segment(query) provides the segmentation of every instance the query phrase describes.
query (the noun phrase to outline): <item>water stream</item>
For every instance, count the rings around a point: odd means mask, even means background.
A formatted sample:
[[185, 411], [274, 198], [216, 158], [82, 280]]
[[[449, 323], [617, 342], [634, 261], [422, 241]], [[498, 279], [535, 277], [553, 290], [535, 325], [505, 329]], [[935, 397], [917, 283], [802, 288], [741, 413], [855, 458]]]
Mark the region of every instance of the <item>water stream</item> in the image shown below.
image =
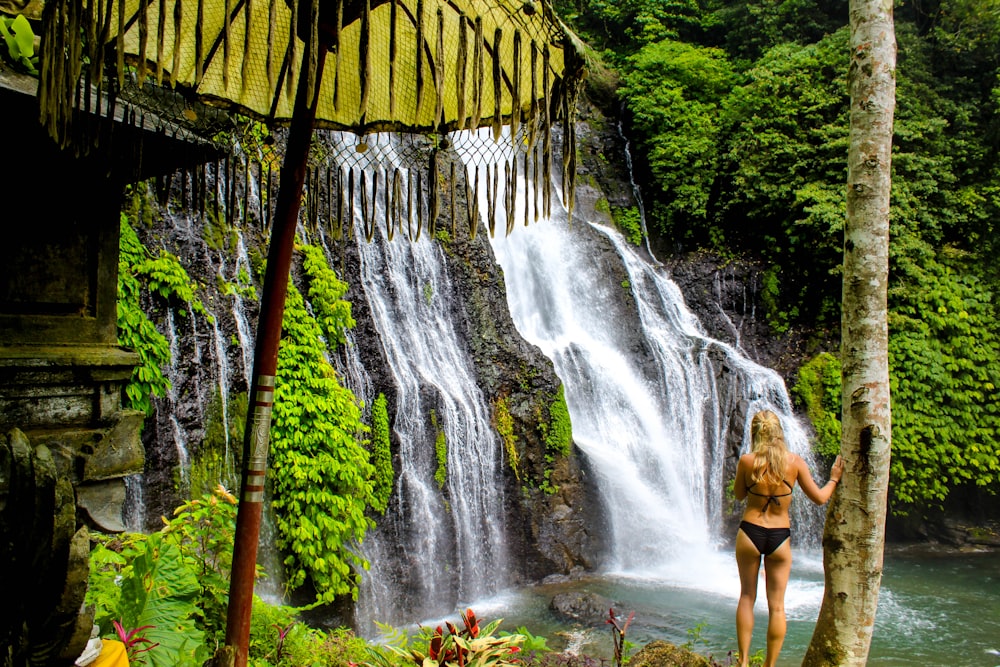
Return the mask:
[[[363, 579], [357, 611], [359, 630], [371, 634], [374, 620], [398, 623], [446, 613], [462, 603], [503, 590], [507, 570], [501, 475], [501, 443], [491, 424], [489, 408], [476, 382], [471, 359], [450, 315], [454, 289], [445, 266], [441, 246], [424, 236], [419, 242], [398, 238], [388, 242], [381, 227], [373, 242], [367, 243], [359, 225], [355, 234], [361, 259], [361, 281], [397, 393], [391, 428], [400, 448], [395, 487], [387, 513], [375, 531], [369, 533], [362, 548], [372, 567]], [[447, 464], [440, 469], [435, 450], [441, 443], [447, 448]]]

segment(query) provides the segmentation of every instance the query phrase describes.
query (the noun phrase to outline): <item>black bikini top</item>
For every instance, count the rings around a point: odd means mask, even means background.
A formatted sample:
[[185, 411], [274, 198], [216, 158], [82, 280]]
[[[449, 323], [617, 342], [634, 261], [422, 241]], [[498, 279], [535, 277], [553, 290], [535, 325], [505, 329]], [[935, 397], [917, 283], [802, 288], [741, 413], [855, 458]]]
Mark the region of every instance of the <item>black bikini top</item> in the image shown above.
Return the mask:
[[780, 508], [780, 503], [778, 499], [792, 495], [792, 486], [785, 480], [781, 481], [788, 487], [789, 491], [788, 493], [780, 494], [774, 494], [770, 495], [752, 492], [752, 488], [759, 482], [755, 482], [747, 488], [747, 493], [760, 497], [768, 498], [762, 511], [766, 511], [771, 504], [774, 504], [775, 506]]

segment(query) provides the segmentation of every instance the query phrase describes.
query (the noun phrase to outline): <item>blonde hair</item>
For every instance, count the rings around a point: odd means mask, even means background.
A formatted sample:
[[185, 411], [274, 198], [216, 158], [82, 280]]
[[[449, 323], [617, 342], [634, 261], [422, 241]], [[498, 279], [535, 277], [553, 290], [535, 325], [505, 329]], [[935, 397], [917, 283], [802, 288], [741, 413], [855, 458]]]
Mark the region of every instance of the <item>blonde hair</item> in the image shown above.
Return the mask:
[[751, 484], [762, 482], [771, 485], [780, 485], [784, 478], [787, 456], [787, 450], [780, 421], [777, 415], [771, 411], [763, 410], [754, 415], [751, 424], [751, 445], [754, 455], [754, 462], [751, 474]]

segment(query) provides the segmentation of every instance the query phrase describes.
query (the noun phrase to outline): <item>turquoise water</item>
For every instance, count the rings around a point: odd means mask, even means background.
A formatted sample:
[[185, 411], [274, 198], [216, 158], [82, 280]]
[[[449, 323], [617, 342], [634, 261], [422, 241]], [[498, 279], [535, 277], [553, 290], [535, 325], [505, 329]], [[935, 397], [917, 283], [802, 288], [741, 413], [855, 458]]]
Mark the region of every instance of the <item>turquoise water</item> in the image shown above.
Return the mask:
[[[1000, 554], [947, 551], [924, 547], [888, 549], [869, 664], [879, 666], [1000, 667]], [[504, 618], [500, 630], [513, 631], [522, 625], [535, 635], [547, 637], [549, 646], [561, 650], [571, 646], [587, 654], [610, 658], [612, 649], [610, 627], [601, 620], [588, 624], [566, 624], [548, 609], [551, 598], [559, 592], [586, 591], [608, 598], [621, 618], [635, 612], [626, 640], [638, 647], [658, 638], [681, 644], [689, 641], [699, 653], [710, 654], [725, 665], [727, 653], [735, 648], [734, 612], [739, 588], [731, 555], [718, 553], [715, 562], [700, 561], [706, 580], [693, 584], [698, 578], [670, 571], [647, 577], [608, 575], [575, 582], [532, 587], [493, 600], [476, 602], [475, 610], [483, 618]], [[820, 553], [797, 553], [786, 602], [789, 629], [779, 666], [800, 665], [813, 630], [822, 595], [822, 570]], [[767, 606], [758, 599], [753, 650], [763, 647]]]

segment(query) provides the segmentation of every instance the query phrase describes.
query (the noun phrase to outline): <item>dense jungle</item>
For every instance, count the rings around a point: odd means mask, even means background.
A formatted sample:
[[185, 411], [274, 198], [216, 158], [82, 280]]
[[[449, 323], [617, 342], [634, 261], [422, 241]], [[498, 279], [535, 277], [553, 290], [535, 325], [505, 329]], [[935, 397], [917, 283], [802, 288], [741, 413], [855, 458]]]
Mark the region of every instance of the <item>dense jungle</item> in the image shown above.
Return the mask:
[[[790, 360], [774, 359], [816, 431], [816, 449], [828, 455], [839, 447], [837, 342], [840, 323], [841, 267], [847, 120], [847, 4], [842, 2], [685, 3], [632, 1], [620, 3], [568, 3], [559, 9], [594, 49], [596, 63], [590, 82], [610, 107], [620, 103], [633, 138], [650, 232], [664, 256], [689, 256], [708, 251], [721, 262], [748, 260], [760, 267], [760, 297], [766, 319]], [[994, 6], [977, 2], [896, 2], [894, 13], [898, 45], [897, 100], [894, 129], [889, 299], [893, 418], [891, 508], [896, 517], [939, 516], [943, 507], [981, 519], [995, 516], [998, 479], [998, 344], [996, 310], [997, 266], [997, 49], [1000, 26]], [[620, 225], [635, 221], [635, 210], [616, 211]]]
[[[840, 447], [840, 312], [848, 123], [847, 2], [671, 0], [557, 1], [556, 11], [587, 45], [588, 74], [577, 118], [580, 214], [608, 220], [636, 249], [660, 260], [710, 335], [734, 345], [783, 379], [818, 467], [826, 470]], [[896, 2], [898, 57], [892, 189], [889, 308], [892, 432], [889, 539], [898, 543], [942, 543], [962, 549], [1000, 547], [1000, 327], [997, 310], [1000, 192], [1000, 11], [990, 0]], [[125, 641], [135, 665], [201, 664], [223, 640], [239, 451], [247, 405], [248, 328], [256, 317], [266, 241], [263, 228], [239, 228], [225, 208], [258, 185], [223, 175], [217, 162], [212, 178], [216, 205], [195, 212], [179, 179], [131, 186], [121, 218], [118, 319], [120, 345], [136, 350], [142, 360], [126, 390], [129, 406], [145, 412], [146, 474], [130, 482], [128, 533], [94, 537], [89, 598], [101, 628]], [[389, 625], [376, 628], [393, 649], [377, 650], [347, 628], [381, 621], [355, 606], [373, 552], [358, 547], [377, 530], [390, 532], [378, 548], [405, 552], [403, 539], [424, 539], [441, 514], [420, 525], [393, 525], [394, 481], [405, 473], [400, 418], [408, 401], [426, 400], [426, 386], [409, 395], [392, 372], [392, 355], [378, 349], [378, 313], [361, 291], [366, 253], [304, 222], [284, 318], [268, 490], [273, 512], [260, 559], [264, 595], [255, 601], [250, 651], [253, 665], [422, 664], [423, 654], [447, 645], [484, 638], [470, 649], [483, 664], [494, 664], [518, 645], [531, 665], [585, 667], [623, 658], [617, 643], [613, 657], [550, 652], [540, 631], [477, 623], [475, 616], [409, 637]], [[600, 530], [609, 509], [593, 499], [595, 473], [574, 444], [563, 381], [537, 348], [516, 336], [504, 304], [503, 278], [487, 239], [449, 234], [444, 225], [433, 235], [456, 285], [448, 316], [461, 323], [489, 413], [483, 419], [498, 441], [501, 495], [481, 501], [501, 505], [508, 525], [513, 586], [577, 577], [597, 566], [609, 549]], [[444, 400], [421, 402], [419, 435], [434, 443], [426, 458], [440, 491], [454, 473]], [[394, 594], [413, 607], [451, 574], [454, 563], [444, 556], [421, 590], [403, 564], [387, 580], [412, 584]], [[695, 655], [702, 628], [688, 628], [684, 657], [653, 657], [651, 664], [727, 664]], [[607, 246], [596, 244], [594, 267], [623, 288], [629, 280], [606, 261]], [[735, 429], [720, 431], [729, 470], [741, 445]], [[426, 304], [445, 298], [430, 279], [419, 277]], [[599, 621], [619, 629], [624, 620], [602, 608]], [[355, 357], [380, 360], [352, 376]], [[485, 591], [471, 585], [455, 594], [462, 601]], [[712, 489], [714, 503], [727, 503], [726, 488]], [[461, 499], [446, 495], [441, 515]]]

